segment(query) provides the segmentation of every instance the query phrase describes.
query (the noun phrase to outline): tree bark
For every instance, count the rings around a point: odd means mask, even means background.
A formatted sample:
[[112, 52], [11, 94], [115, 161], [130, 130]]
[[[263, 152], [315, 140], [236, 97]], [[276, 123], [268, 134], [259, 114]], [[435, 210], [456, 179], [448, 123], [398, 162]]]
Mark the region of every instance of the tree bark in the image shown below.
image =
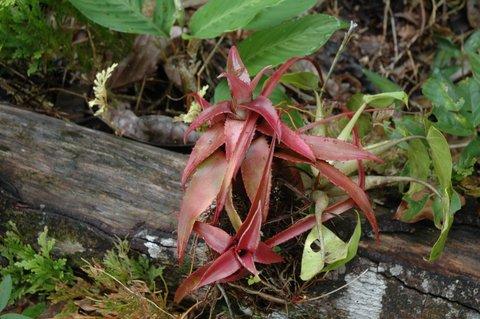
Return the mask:
[[[179, 177], [187, 156], [107, 134], [6, 105], [0, 105], [0, 186], [4, 209], [0, 217], [0, 228], [4, 230], [7, 221], [13, 220], [24, 234], [33, 238], [45, 226], [49, 227], [51, 236], [56, 238], [61, 253], [76, 256], [93, 256], [111, 246], [115, 237], [129, 237], [134, 248], [168, 265], [176, 263], [175, 249], [176, 245], [175, 234], [176, 215], [182, 192]], [[432, 263], [424, 261], [438, 232], [425, 224], [413, 227], [384, 229], [380, 245], [367, 237], [361, 243], [358, 258], [343, 271], [333, 272], [307, 292], [309, 297], [323, 294], [348, 283], [346, 287], [321, 299], [289, 306], [289, 317], [331, 318], [480, 318], [480, 248], [478, 207], [470, 207], [464, 223], [454, 225], [444, 254], [439, 261]], [[284, 307], [270, 313], [270, 318], [285, 318]], [[175, 281], [181, 275], [177, 268], [167, 277]], [[206, 255], [200, 255], [200, 262], [206, 261]]]

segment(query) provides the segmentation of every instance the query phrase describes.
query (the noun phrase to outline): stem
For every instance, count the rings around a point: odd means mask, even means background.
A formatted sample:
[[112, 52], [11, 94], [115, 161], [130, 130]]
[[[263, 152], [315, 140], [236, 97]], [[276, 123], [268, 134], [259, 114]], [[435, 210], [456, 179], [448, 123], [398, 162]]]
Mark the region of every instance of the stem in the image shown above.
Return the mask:
[[348, 140], [349, 137], [354, 127], [360, 116], [365, 109], [367, 105], [367, 103], [363, 103], [350, 120], [341, 132], [338, 137], [338, 139], [344, 141]]
[[[420, 184], [426, 187], [432, 191], [436, 195], [442, 198], [442, 196], [438, 190], [433, 186], [427, 182], [413, 177], [405, 176], [380, 176], [372, 175], [366, 177], [365, 190], [367, 190], [381, 186], [389, 184], [405, 182], [411, 182]], [[343, 194], [343, 191], [336, 187], [334, 187], [326, 192], [330, 195], [336, 195]], [[353, 177], [352, 180], [356, 181], [358, 177]]]
[[327, 83], [340, 56], [342, 54], [346, 47], [350, 39], [353, 32], [357, 26], [356, 22], [350, 21], [350, 26], [336, 54], [329, 70], [323, 82], [322, 88], [321, 89], [319, 98], [321, 99], [325, 90], [326, 84]]
[[317, 229], [317, 233], [318, 239], [320, 243], [320, 251], [322, 256], [322, 260], [326, 259], [325, 258], [325, 244], [323, 235], [322, 222], [322, 214], [328, 205], [328, 199], [327, 195], [323, 192], [319, 191], [312, 192], [312, 197], [315, 202], [315, 214]]

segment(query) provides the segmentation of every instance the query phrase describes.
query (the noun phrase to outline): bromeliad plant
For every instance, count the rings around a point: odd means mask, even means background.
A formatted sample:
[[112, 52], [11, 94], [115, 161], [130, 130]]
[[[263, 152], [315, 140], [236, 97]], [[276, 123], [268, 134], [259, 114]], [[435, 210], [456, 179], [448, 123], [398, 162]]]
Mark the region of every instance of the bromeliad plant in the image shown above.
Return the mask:
[[[283, 258], [274, 252], [272, 248], [314, 227], [316, 219], [309, 218], [302, 220], [265, 242], [261, 241], [261, 228], [268, 218], [269, 203], [272, 173], [272, 161], [274, 156], [295, 163], [306, 163], [312, 166], [319, 174], [344, 191], [348, 198], [325, 209], [320, 219], [325, 221], [355, 206], [361, 209], [378, 237], [378, 227], [368, 196], [360, 186], [332, 165], [332, 161], [368, 160], [381, 161], [378, 157], [358, 146], [342, 140], [328, 137], [304, 135], [294, 131], [282, 122], [269, 97], [283, 75], [300, 58], [292, 58], [280, 67], [266, 80], [259, 96], [254, 99], [253, 91], [268, 68], [264, 68], [252, 81], [236, 49], [232, 47], [229, 52], [226, 71], [221, 76], [227, 79], [232, 99], [212, 105], [199, 95], [194, 93], [194, 98], [203, 110], [192, 123], [186, 135], [203, 125], [209, 126], [196, 144], [188, 161], [182, 177], [182, 184], [188, 184], [181, 206], [178, 219], [178, 260], [183, 261], [187, 244], [193, 230], [219, 255], [215, 261], [198, 269], [187, 278], [177, 290], [175, 297], [177, 303], [195, 289], [214, 282], [235, 280], [250, 273], [258, 274], [255, 263], [269, 264], [281, 262]], [[248, 213], [242, 222], [232, 203], [232, 181], [240, 174], [251, 204]], [[233, 237], [216, 226], [224, 208], [237, 233]], [[198, 219], [214, 202], [213, 215], [209, 224]]]

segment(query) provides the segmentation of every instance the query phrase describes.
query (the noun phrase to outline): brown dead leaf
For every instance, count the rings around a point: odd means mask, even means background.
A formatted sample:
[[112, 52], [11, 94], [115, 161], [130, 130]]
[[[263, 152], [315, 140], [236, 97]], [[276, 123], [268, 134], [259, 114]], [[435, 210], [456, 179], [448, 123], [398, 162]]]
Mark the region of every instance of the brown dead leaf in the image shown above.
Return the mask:
[[133, 45], [132, 52], [124, 59], [120, 63], [112, 75], [110, 82], [111, 88], [117, 88], [141, 80], [145, 77], [156, 72], [158, 64], [164, 55], [169, 40], [165, 38], [157, 37], [150, 35], [141, 35], [136, 37]]

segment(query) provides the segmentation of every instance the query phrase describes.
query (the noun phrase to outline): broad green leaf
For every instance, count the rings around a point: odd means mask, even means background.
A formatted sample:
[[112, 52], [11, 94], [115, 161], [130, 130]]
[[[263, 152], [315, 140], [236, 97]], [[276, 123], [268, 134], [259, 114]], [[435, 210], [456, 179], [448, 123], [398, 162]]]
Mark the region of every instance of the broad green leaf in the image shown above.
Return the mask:
[[457, 93], [454, 85], [449, 79], [444, 76], [439, 72], [437, 72], [429, 78], [422, 86], [422, 91], [423, 95], [429, 99], [434, 105], [443, 107], [449, 111], [459, 111], [463, 106], [465, 102]]
[[146, 34], [169, 37], [170, 31], [174, 21], [174, 17], [175, 9], [174, 0], [73, 0], [69, 0], [72, 4], [76, 8], [89, 19], [103, 26], [111, 29], [117, 31], [129, 33]]
[[462, 151], [460, 157], [458, 161], [454, 166], [455, 176], [456, 174], [456, 180], [460, 180], [474, 173], [474, 166], [477, 161], [480, 157], [480, 138], [477, 137], [469, 143]]
[[403, 198], [403, 199], [407, 204], [407, 208], [400, 218], [400, 220], [404, 222], [408, 222], [412, 220], [421, 212], [429, 198], [429, 194], [425, 194], [420, 200], [416, 200], [411, 197], [410, 195], [406, 194]]
[[472, 33], [466, 41], [465, 40], [464, 48], [466, 52], [477, 52], [480, 48], [480, 30], [476, 30], [476, 31]]
[[[426, 181], [430, 174], [430, 158], [427, 149], [422, 141], [418, 140], [412, 140], [408, 143], [409, 145], [407, 151], [408, 160], [407, 163], [409, 170], [409, 175], [414, 177], [418, 179]], [[408, 191], [408, 195], [411, 196], [416, 193], [422, 190], [424, 187], [423, 185], [416, 183], [411, 183]]]
[[0, 315], [0, 319], [31, 319], [33, 318], [20, 314], [9, 313], [9, 314]]
[[2, 280], [0, 284], [0, 312], [6, 307], [10, 298], [11, 293], [12, 289], [12, 279], [10, 275], [6, 275]]
[[452, 159], [450, 151], [449, 145], [442, 133], [437, 129], [433, 126], [431, 126], [428, 132], [427, 137], [427, 141], [430, 147], [432, 160], [435, 173], [437, 177], [443, 193], [443, 191], [450, 192], [451, 186], [452, 163]]
[[374, 72], [364, 69], [362, 71], [370, 82], [381, 92], [386, 92], [401, 91], [403, 90], [399, 85], [384, 77]]
[[344, 265], [351, 260], [356, 256], [361, 235], [361, 227], [360, 216], [357, 212], [357, 223], [353, 233], [347, 245], [347, 255], [342, 259], [337, 260], [331, 263], [321, 271], [327, 272], [338, 268]]
[[[405, 92], [401, 91], [394, 92], [389, 92], [381, 93], [373, 95], [362, 95], [361, 98], [362, 104], [358, 108], [355, 113], [344, 128], [342, 130], [338, 137], [339, 140], [347, 141], [355, 125], [359, 119], [361, 114], [365, 109], [367, 105], [374, 105], [377, 107], [385, 107], [390, 105], [397, 100], [402, 102], [406, 104], [408, 103], [408, 97]], [[357, 95], [353, 103], [358, 103], [359, 96]]]
[[459, 69], [459, 65], [455, 65], [462, 53], [459, 47], [453, 43], [450, 39], [441, 37], [436, 37], [437, 43], [438, 45], [436, 54], [433, 63], [433, 69], [437, 68], [442, 70], [447, 76], [451, 75]]
[[40, 316], [46, 309], [46, 304], [44, 303], [38, 303], [25, 309], [22, 313], [22, 315], [32, 318], [36, 318]]
[[336, 31], [343, 28], [347, 28], [350, 25], [331, 16], [320, 14], [316, 14], [285, 22], [275, 27], [264, 30], [257, 31], [239, 44], [239, 50], [243, 60], [250, 74], [256, 74], [264, 67], [269, 65], [274, 66], [278, 65], [293, 57], [309, 55], [319, 49], [331, 36]]
[[373, 95], [364, 95], [363, 98], [364, 102], [370, 105], [378, 108], [387, 107], [397, 101], [403, 102], [406, 105], [408, 105], [408, 95], [403, 91], [392, 91], [390, 92], [386, 92]]
[[439, 258], [443, 251], [451, 226], [452, 226], [455, 212], [461, 208], [461, 203], [460, 196], [454, 190], [450, 201], [449, 202], [446, 195], [445, 198], [442, 202], [444, 213], [443, 223], [440, 236], [439, 237], [432, 248], [429, 258], [430, 261], [434, 261]]
[[464, 107], [461, 113], [465, 115], [469, 120], [471, 124], [471, 129], [480, 125], [480, 77], [478, 81], [471, 77], [461, 81], [456, 87], [457, 93], [465, 102]]
[[437, 120], [434, 124], [437, 128], [443, 132], [453, 135], [460, 136], [470, 136], [474, 133], [474, 128], [471, 123], [469, 119], [470, 114], [464, 114], [457, 112], [449, 112], [446, 108], [442, 107], [433, 107], [433, 113]]
[[269, 28], [277, 25], [282, 22], [299, 15], [312, 7], [316, 4], [317, 0], [279, 0], [278, 3], [270, 7], [264, 9], [257, 14], [252, 21], [243, 28], [250, 30], [259, 30]]
[[475, 53], [469, 53], [468, 56], [469, 62], [474, 76], [479, 82], [480, 80], [480, 55]]
[[289, 84], [300, 89], [309, 90], [318, 90], [319, 77], [315, 74], [310, 72], [294, 72], [292, 73], [288, 73], [284, 74], [281, 78], [281, 83]]
[[310, 279], [320, 272], [325, 272], [333, 270], [345, 264], [355, 257], [357, 253], [358, 246], [361, 235], [361, 225], [359, 213], [357, 214], [357, 223], [353, 233], [348, 243], [344, 242], [339, 238], [330, 230], [326, 227], [322, 225], [322, 233], [324, 238], [325, 254], [320, 251], [315, 251], [312, 249], [312, 245], [317, 245], [313, 242], [318, 239], [318, 235], [317, 226], [312, 229], [307, 237], [304, 248], [301, 266], [301, 279], [306, 281]]
[[306, 239], [303, 252], [301, 266], [301, 279], [305, 281], [309, 280], [323, 270], [325, 263], [331, 263], [344, 258], [347, 256], [348, 250], [347, 244], [344, 242], [330, 230], [326, 227], [322, 225], [322, 233], [325, 247], [325, 251], [315, 251], [311, 246], [317, 244], [313, 243], [318, 239], [318, 226], [316, 226], [311, 230]]
[[210, 38], [214, 38], [225, 32], [233, 31], [241, 28], [245, 26], [262, 10], [279, 2], [280, 0], [210, 0], [194, 13], [190, 21], [189, 25], [192, 37], [205, 39]]

